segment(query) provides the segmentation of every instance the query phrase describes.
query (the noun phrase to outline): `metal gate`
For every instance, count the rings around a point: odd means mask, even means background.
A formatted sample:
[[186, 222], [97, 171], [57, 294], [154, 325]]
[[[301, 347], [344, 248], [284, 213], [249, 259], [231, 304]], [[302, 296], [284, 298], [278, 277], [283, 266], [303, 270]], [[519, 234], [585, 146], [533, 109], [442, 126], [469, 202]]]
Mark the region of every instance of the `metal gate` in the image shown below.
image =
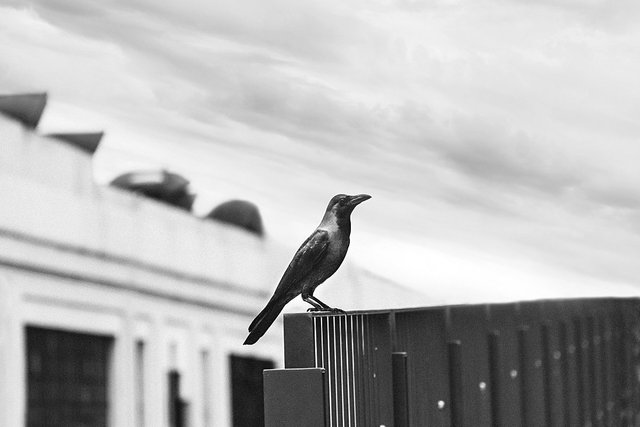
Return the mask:
[[341, 315], [318, 313], [285, 315], [285, 369], [264, 371], [266, 427], [341, 427], [346, 426], [383, 427], [447, 427], [640, 426], [640, 299], [604, 299], [556, 300], [484, 305], [467, 305], [352, 313]]

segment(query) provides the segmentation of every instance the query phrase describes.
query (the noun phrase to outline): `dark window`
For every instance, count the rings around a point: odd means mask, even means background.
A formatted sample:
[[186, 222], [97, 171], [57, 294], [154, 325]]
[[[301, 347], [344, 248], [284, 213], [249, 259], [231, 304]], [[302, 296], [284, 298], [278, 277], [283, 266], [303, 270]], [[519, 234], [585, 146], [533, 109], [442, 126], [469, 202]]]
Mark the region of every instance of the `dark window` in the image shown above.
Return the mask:
[[187, 427], [187, 418], [188, 404], [181, 396], [181, 374], [176, 370], [170, 370], [168, 374], [168, 384], [169, 392], [168, 396], [169, 400], [168, 404], [169, 414], [169, 427]]
[[274, 363], [270, 360], [232, 355], [230, 359], [232, 394], [233, 427], [264, 427], [264, 422], [263, 377], [263, 369], [274, 369]]
[[113, 341], [113, 337], [74, 333], [64, 331], [32, 327], [26, 327], [27, 373], [27, 427], [103, 427], [107, 426], [109, 361]]

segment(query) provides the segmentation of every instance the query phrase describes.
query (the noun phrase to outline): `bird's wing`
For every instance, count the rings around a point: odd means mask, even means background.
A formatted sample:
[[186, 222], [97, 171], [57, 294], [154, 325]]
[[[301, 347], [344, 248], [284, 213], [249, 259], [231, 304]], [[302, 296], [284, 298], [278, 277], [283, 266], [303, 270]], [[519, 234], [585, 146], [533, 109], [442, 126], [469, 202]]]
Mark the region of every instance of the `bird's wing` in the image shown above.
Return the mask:
[[283, 295], [289, 292], [291, 287], [294, 286], [304, 279], [325, 256], [329, 245], [329, 233], [324, 230], [315, 230], [300, 247], [286, 270], [274, 294], [274, 295]]
[[329, 236], [327, 231], [321, 230], [317, 230], [308, 237], [295, 254], [278, 285], [273, 295], [263, 310], [258, 314], [249, 327], [250, 335], [245, 342], [245, 344], [251, 344], [258, 340], [271, 324], [283, 308], [286, 303], [301, 293], [300, 282], [304, 280], [324, 257], [326, 254], [329, 243]]

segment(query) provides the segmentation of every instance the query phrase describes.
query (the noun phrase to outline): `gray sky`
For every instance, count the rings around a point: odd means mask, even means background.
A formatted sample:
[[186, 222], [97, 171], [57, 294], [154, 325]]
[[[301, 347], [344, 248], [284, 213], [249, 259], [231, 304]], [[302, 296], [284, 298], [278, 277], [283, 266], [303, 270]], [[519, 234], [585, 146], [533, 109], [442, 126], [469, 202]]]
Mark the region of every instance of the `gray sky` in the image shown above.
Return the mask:
[[640, 3], [631, 0], [601, 1], [449, 0], [445, 1], [283, 0], [195, 1], [107, 0], [95, 2], [63, 0], [0, 1], [0, 89], [4, 92], [47, 90], [51, 99], [40, 127], [45, 131], [104, 129], [107, 133], [96, 159], [96, 177], [102, 183], [131, 168], [168, 167], [186, 175], [201, 194], [199, 209], [234, 197], [252, 200], [261, 207], [269, 236], [297, 246], [318, 223], [329, 198], [336, 193], [369, 193], [374, 197], [355, 210], [350, 257], [368, 269], [404, 284], [420, 287], [440, 301], [508, 299], [562, 295], [622, 293], [640, 290], [640, 119]]

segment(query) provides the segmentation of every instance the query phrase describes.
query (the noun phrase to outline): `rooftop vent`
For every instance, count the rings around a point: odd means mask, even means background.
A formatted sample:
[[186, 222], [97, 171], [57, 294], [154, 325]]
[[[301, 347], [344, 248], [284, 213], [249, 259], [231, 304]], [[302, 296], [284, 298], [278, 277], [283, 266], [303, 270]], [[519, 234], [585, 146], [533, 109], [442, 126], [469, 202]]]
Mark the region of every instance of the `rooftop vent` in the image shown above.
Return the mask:
[[94, 154], [98, 147], [105, 132], [96, 132], [92, 133], [58, 133], [45, 135], [68, 143], [92, 155]]
[[259, 236], [263, 236], [264, 232], [262, 220], [259, 210], [256, 205], [250, 202], [242, 200], [232, 200], [220, 204], [209, 213], [206, 218], [212, 219], [242, 228]]
[[25, 126], [32, 129], [36, 128], [39, 122], [47, 102], [47, 93], [38, 93], [34, 94], [0, 95], [0, 113], [19, 121]]
[[185, 178], [178, 174], [169, 172], [165, 170], [151, 171], [138, 171], [126, 173], [115, 178], [111, 183], [112, 186], [138, 193], [150, 198], [185, 210], [190, 211], [195, 197], [188, 191], [189, 181]]

